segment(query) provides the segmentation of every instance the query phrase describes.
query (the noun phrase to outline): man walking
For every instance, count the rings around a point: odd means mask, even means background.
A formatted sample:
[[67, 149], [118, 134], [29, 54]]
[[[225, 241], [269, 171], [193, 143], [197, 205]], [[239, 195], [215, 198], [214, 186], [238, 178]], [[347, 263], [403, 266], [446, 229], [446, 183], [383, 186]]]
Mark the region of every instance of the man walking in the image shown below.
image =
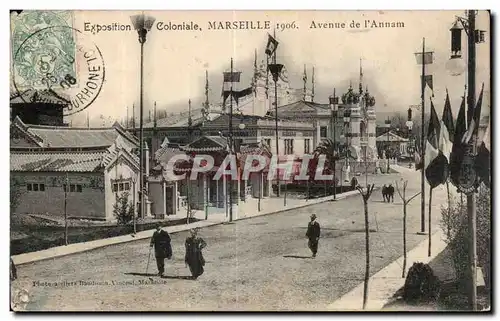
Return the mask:
[[392, 184], [389, 184], [388, 191], [388, 201], [389, 203], [389, 198], [392, 203], [394, 202], [394, 194], [395, 190]]
[[316, 215], [312, 214], [310, 218], [311, 218], [310, 222], [309, 222], [307, 231], [306, 236], [309, 240], [308, 242], [308, 246], [312, 253], [312, 257], [315, 258], [317, 253], [320, 234], [320, 226], [318, 222], [316, 220]]
[[387, 199], [387, 202], [389, 202], [388, 197], [388, 188], [386, 184], [384, 184], [382, 188], [382, 194], [384, 203]]
[[161, 278], [164, 274], [165, 266], [164, 262], [165, 258], [170, 259], [172, 256], [171, 239], [167, 231], [162, 230], [161, 224], [158, 224], [156, 230], [153, 235], [150, 244], [152, 248], [154, 244], [155, 252], [155, 256], [157, 264], [158, 270], [158, 274]]

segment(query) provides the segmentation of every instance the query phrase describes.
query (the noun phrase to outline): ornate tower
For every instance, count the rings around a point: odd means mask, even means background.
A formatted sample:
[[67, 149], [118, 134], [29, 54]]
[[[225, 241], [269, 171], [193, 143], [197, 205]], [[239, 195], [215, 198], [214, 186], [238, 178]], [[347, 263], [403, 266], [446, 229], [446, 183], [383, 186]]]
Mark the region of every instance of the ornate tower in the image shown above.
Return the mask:
[[370, 153], [373, 159], [377, 159], [376, 137], [376, 122], [375, 97], [371, 96], [368, 90], [368, 87], [366, 87], [366, 90], [363, 96], [363, 106], [365, 110], [366, 118], [367, 129], [368, 141], [368, 146], [371, 151]]
[[350, 141], [350, 145], [355, 148], [359, 154], [360, 148], [360, 129], [362, 116], [361, 113], [361, 109], [359, 104], [360, 100], [360, 95], [353, 90], [351, 83], [347, 92], [342, 95], [342, 101], [346, 109], [350, 110], [350, 115], [351, 119], [350, 128], [351, 137]]

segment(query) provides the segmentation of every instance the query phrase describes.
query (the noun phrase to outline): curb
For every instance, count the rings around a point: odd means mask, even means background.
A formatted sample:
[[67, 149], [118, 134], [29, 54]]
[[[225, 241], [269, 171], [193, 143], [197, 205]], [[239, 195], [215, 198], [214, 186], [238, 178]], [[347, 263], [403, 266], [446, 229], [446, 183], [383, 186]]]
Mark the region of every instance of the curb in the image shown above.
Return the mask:
[[[154, 229], [139, 232], [134, 236], [128, 234], [115, 237], [79, 243], [75, 243], [65, 246], [60, 246], [34, 252], [30, 252], [11, 256], [16, 266], [70, 255], [89, 251], [100, 248], [140, 240], [148, 239], [154, 231]], [[164, 228], [169, 234], [173, 234], [185, 231], [196, 227], [201, 228], [219, 225], [228, 223], [224, 221], [211, 222], [203, 220], [198, 222], [182, 225], [178, 225]], [[312, 202], [278, 210], [251, 216], [236, 219], [233, 221], [241, 221], [257, 217], [277, 214], [304, 207], [318, 204], [333, 200], [333, 196], [328, 196]], [[337, 195], [337, 201], [360, 193], [356, 190]]]
[[[379, 311], [383, 310], [384, 306], [391, 301], [393, 295], [404, 285], [406, 278], [401, 278], [401, 268], [403, 260], [403, 255], [369, 277], [369, 284], [367, 305], [364, 311], [362, 306], [364, 282], [360, 284], [328, 306], [327, 311], [359, 311], [357, 312]], [[414, 262], [428, 263], [442, 252], [448, 244], [443, 240], [444, 236], [443, 231], [439, 230], [431, 235], [434, 241], [432, 245], [432, 254], [429, 258], [427, 254], [428, 238], [424, 239], [413, 248], [407, 252], [407, 263], [405, 276]]]

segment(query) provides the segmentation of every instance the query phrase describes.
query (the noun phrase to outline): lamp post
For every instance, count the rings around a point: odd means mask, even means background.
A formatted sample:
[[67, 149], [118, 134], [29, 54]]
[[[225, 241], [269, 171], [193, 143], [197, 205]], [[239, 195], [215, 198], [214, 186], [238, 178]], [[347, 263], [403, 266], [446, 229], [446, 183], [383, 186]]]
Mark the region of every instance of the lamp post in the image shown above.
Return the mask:
[[411, 106], [408, 110], [408, 119], [406, 123], [406, 126], [408, 130], [408, 136], [409, 146], [407, 147], [407, 151], [410, 156], [410, 167], [411, 165], [411, 161], [414, 150], [412, 138], [412, 129], [413, 125], [412, 116], [412, 111]]
[[332, 130], [333, 142], [333, 183], [332, 182], [333, 188], [333, 200], [336, 200], [336, 158], [337, 156], [335, 155], [337, 151], [336, 144], [336, 124], [337, 120], [338, 104], [338, 97], [336, 97], [335, 87], [334, 89], [333, 96], [330, 96], [329, 99], [331, 111], [332, 127], [331, 125]]
[[[461, 29], [458, 23], [459, 21], [465, 30], [467, 35], [468, 53], [467, 73], [468, 83], [468, 97], [467, 123], [471, 124], [474, 112], [476, 88], [476, 43], [484, 42], [484, 31], [476, 30], [476, 10], [467, 10], [467, 18], [457, 17], [457, 20], [451, 29], [451, 57], [445, 66], [454, 77], [462, 74], [464, 70], [464, 64], [461, 58]], [[477, 148], [476, 144], [477, 134], [474, 130], [473, 136], [469, 143], [461, 168], [461, 173], [460, 186], [458, 186], [458, 191], [467, 195], [468, 232], [469, 236], [469, 280], [468, 303], [471, 310], [477, 310], [476, 265], [476, 204], [475, 195], [477, 184], [477, 175], [474, 167], [474, 158], [477, 154]]]
[[140, 46], [140, 132], [139, 136], [140, 144], [140, 181], [139, 183], [140, 191], [139, 195], [140, 199], [140, 213], [143, 218], [145, 214], [144, 187], [144, 154], [143, 147], [144, 149], [143, 124], [143, 87], [144, 51], [144, 44], [146, 41], [146, 35], [153, 25], [155, 18], [151, 16], [142, 14], [131, 16], [131, 21], [135, 29], [138, 33]]
[[386, 173], [389, 174], [390, 168], [389, 159], [389, 155], [390, 139], [389, 141], [390, 135], [391, 122], [389, 118], [385, 121], [385, 128], [387, 128], [387, 139], [386, 156], [387, 164]]
[[136, 185], [137, 179], [135, 175], [133, 175], [131, 179], [132, 179], [133, 189], [132, 188], [133, 194], [133, 202], [134, 206], [133, 217], [133, 228], [134, 236], [136, 233], [136, 215], [137, 211], [136, 210], [137, 206], [136, 201]]
[[345, 144], [346, 142], [345, 155], [345, 163], [346, 169], [345, 169], [347, 181], [349, 182], [349, 158], [350, 154], [349, 150], [350, 144], [350, 116], [351, 112], [347, 107], [344, 112], [344, 117], [343, 117], [345, 129], [345, 135], [346, 139]]
[[[276, 156], [278, 160], [279, 154], [279, 143], [278, 138], [279, 140], [278, 127], [278, 110], [277, 87], [277, 82], [279, 78], [279, 76], [283, 68], [283, 64], [277, 64], [275, 58], [273, 64], [269, 64], [268, 68], [272, 75], [274, 83], [275, 95], [275, 128], [276, 150]], [[280, 197], [280, 186], [279, 173], [278, 171], [277, 188], [277, 197]]]

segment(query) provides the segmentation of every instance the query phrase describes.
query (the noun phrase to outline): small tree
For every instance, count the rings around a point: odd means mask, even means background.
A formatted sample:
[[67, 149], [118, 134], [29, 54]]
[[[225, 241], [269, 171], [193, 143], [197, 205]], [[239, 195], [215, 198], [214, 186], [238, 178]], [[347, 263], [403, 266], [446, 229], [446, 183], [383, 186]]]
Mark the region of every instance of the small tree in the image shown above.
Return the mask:
[[134, 210], [135, 210], [133, 202], [129, 201], [129, 192], [125, 192], [120, 195], [117, 195], [115, 204], [113, 206], [113, 211], [114, 215], [117, 219], [118, 225], [124, 225], [129, 223], [133, 220], [134, 216]]
[[407, 206], [416, 196], [420, 195], [421, 192], [419, 192], [407, 200], [406, 197], [406, 190], [408, 181], [407, 180], [403, 182], [402, 190], [402, 194], [400, 188], [397, 182], [396, 183], [396, 189], [399, 195], [403, 202], [403, 257], [402, 278], [406, 277], [405, 276], [405, 273], [407, 261], [406, 240], [406, 226], [407, 210]]
[[363, 309], [365, 309], [367, 301], [368, 293], [368, 285], [370, 270], [370, 261], [369, 238], [369, 220], [368, 201], [373, 191], [375, 184], [367, 184], [365, 192], [362, 187], [358, 185], [356, 188], [362, 196], [364, 206], [365, 226], [365, 243], [366, 255], [365, 278], [364, 283], [363, 302]]
[[15, 211], [19, 205], [20, 203], [21, 197], [23, 193], [21, 190], [19, 181], [17, 179], [10, 177], [10, 215], [12, 216]]

